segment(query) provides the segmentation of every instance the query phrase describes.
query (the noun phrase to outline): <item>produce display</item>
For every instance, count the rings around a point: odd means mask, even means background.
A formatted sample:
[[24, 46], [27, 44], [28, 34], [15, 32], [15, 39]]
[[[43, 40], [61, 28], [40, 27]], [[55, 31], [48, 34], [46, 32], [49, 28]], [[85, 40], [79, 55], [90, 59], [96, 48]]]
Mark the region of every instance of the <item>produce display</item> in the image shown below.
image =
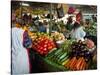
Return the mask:
[[71, 45], [72, 50], [71, 57], [75, 57], [73, 56], [80, 57], [84, 57], [87, 62], [90, 58], [91, 60], [91, 52], [89, 51], [87, 47], [86, 42], [79, 41], [77, 42], [73, 42], [72, 47]]
[[92, 48], [94, 47], [94, 42], [93, 41], [88, 39], [86, 42], [87, 47], [91, 49]]
[[46, 59], [50, 60], [56, 63], [61, 64], [66, 60], [68, 59], [69, 55], [70, 54], [66, 51], [61, 49], [56, 49], [58, 48], [55, 49], [46, 56]]
[[75, 40], [66, 40], [61, 44], [61, 48], [69, 53], [71, 52], [71, 46], [74, 41]]
[[[45, 59], [46, 60], [50, 61], [56, 64], [61, 65], [67, 69], [65, 70], [70, 70], [74, 71], [79, 70], [86, 70], [90, 68], [96, 68], [96, 66], [91, 64], [92, 61], [94, 61], [94, 57], [95, 58], [90, 50], [94, 48], [95, 46], [94, 42], [88, 39], [84, 41], [79, 40], [79, 41], [69, 39], [71, 40], [68, 40], [63, 37], [64, 36], [59, 36], [57, 35], [61, 33], [56, 32], [58, 33], [56, 35], [56, 33], [51, 34], [51, 35], [44, 33], [36, 32], [38, 33], [31, 33], [29, 34], [32, 39], [33, 43], [33, 47], [32, 45], [33, 50], [34, 50], [41, 55], [43, 55]], [[55, 41], [59, 41], [62, 40], [64, 41], [60, 43], [60, 46], [57, 45], [59, 44]], [[59, 38], [60, 37], [62, 38]]]
[[59, 64], [61, 64], [66, 60], [68, 59], [71, 51], [70, 52], [71, 48], [71, 45], [73, 40], [65, 40], [61, 45], [61, 47], [59, 48], [55, 48], [50, 52], [48, 54], [46, 57], [46, 58]]
[[56, 32], [53, 32], [51, 33], [51, 37], [56, 41], [65, 40], [65, 36], [61, 33], [54, 31]]
[[[47, 59], [59, 64], [65, 67], [70, 70], [75, 70], [73, 71], [78, 70], [85, 70], [89, 68], [90, 62], [92, 59], [92, 53], [87, 49], [89, 49], [87, 43], [88, 42], [89, 43], [89, 41], [84, 41], [82, 42], [81, 40], [77, 41], [71, 40], [66, 40], [66, 41], [62, 43], [61, 48], [57, 49], [58, 48], [54, 48], [51, 52], [50, 51], [46, 57]], [[92, 45], [93, 48], [94, 45], [92, 44], [93, 42], [92, 43], [90, 42]]]
[[67, 59], [64, 64], [63, 62], [63, 65], [67, 68], [71, 70], [75, 70], [73, 71], [78, 70], [85, 70], [88, 66], [84, 58], [82, 57], [81, 57], [77, 59], [78, 58], [74, 57], [70, 59]]
[[56, 47], [55, 42], [54, 44], [53, 40], [46, 36], [39, 33], [38, 32], [37, 37], [33, 42], [33, 49], [37, 51], [39, 54], [43, 55], [47, 55], [49, 51]]
[[37, 34], [35, 33], [30, 32], [28, 33], [30, 37], [32, 40], [33, 41], [37, 38]]
[[85, 28], [85, 31], [89, 34], [95, 36], [97, 35], [97, 28], [96, 30], [97, 26], [96, 25], [98, 24], [92, 24], [90, 28]]

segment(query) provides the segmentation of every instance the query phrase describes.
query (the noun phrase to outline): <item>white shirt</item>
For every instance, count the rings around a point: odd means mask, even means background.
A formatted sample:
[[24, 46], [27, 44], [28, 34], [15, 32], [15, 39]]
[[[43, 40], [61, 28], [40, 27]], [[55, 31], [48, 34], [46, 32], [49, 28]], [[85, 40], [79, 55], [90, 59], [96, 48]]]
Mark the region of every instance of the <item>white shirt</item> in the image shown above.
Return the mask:
[[79, 40], [83, 40], [84, 36], [85, 38], [86, 32], [84, 32], [83, 27], [78, 27], [80, 28], [74, 29], [71, 31], [71, 38], [74, 39]]
[[12, 34], [11, 38], [12, 42], [12, 49], [11, 47], [12, 55], [12, 61], [11, 59], [12, 63], [11, 61], [12, 67], [12, 72], [14, 75], [17, 74], [24, 74], [29, 73], [29, 61], [28, 54], [26, 48], [23, 47], [23, 36], [24, 30], [23, 30], [19, 28], [15, 28], [17, 27], [13, 28], [12, 29]]

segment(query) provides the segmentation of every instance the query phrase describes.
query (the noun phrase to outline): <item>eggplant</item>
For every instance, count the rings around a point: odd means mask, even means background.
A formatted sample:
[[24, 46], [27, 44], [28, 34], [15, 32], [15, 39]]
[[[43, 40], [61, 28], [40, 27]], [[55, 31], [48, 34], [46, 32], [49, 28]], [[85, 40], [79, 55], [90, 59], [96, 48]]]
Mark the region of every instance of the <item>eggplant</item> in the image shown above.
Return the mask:
[[91, 53], [89, 51], [85, 53], [84, 57], [89, 60], [91, 59]]
[[76, 51], [75, 53], [78, 57], [81, 53], [81, 51]]

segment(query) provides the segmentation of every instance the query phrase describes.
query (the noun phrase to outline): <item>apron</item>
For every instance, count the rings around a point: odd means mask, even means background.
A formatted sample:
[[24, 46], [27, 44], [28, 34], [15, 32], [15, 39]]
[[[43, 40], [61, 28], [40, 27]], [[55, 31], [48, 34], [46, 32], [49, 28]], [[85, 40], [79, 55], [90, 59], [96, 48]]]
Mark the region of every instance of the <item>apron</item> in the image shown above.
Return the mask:
[[25, 74], [29, 73], [30, 69], [29, 68], [30, 64], [29, 66], [29, 61], [28, 52], [26, 48], [24, 47], [23, 46], [23, 38], [24, 30], [23, 30], [19, 28], [15, 28], [17, 27], [13, 28], [12, 29], [12, 37], [11, 35], [12, 39], [11, 38], [12, 42], [12, 50], [11, 48], [12, 54], [12, 63], [11, 61], [12, 67], [12, 74]]
[[74, 39], [80, 40], [84, 41], [84, 38], [86, 34], [86, 32], [84, 32], [83, 27], [80, 27], [76, 29], [74, 31], [74, 28], [71, 32], [71, 38]]

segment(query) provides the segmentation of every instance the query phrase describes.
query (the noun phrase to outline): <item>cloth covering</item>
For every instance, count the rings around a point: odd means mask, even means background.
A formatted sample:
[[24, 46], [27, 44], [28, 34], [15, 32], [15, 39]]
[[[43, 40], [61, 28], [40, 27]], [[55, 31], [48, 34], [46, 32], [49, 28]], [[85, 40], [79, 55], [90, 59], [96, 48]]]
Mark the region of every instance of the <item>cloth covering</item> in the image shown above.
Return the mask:
[[23, 30], [19, 28], [15, 28], [17, 27], [13, 28], [12, 29], [12, 34], [11, 38], [12, 42], [12, 49], [11, 47], [12, 55], [12, 63], [11, 61], [12, 67], [12, 74], [25, 74], [29, 73], [30, 69], [29, 71], [29, 61], [27, 49], [23, 46], [23, 38], [24, 30]]

